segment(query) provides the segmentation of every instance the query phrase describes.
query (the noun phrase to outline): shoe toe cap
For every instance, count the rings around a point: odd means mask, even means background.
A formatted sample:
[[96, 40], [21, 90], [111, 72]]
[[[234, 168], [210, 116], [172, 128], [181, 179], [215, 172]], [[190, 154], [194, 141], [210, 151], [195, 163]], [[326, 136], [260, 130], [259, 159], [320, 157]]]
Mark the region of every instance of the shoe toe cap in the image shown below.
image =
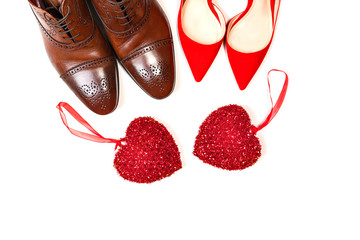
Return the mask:
[[173, 91], [175, 79], [175, 68], [173, 48], [172, 41], [165, 44], [162, 42], [160, 47], [156, 45], [161, 43], [155, 43], [145, 47], [131, 54], [126, 58], [121, 61], [122, 64], [134, 80], [147, 94], [156, 99], [162, 99], [168, 97]]
[[117, 67], [115, 58], [111, 57], [111, 58], [100, 59], [77, 66], [61, 76], [62, 78], [75, 94], [89, 109], [98, 114], [103, 115], [109, 114], [116, 109], [118, 102], [118, 78]]

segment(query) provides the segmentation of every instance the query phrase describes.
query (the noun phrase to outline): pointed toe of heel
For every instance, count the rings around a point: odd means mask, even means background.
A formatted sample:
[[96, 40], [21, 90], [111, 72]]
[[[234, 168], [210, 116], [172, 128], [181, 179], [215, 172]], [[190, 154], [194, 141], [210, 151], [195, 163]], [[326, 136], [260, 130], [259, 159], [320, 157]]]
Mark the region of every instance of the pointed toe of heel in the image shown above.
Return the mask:
[[258, 52], [254, 53], [244, 53], [236, 51], [227, 44], [227, 53], [229, 62], [235, 78], [240, 90], [245, 90], [256, 73], [265, 57], [268, 50], [268, 47]]
[[279, 8], [281, 0], [249, 0], [248, 5], [244, 12], [237, 15], [230, 20], [228, 25], [226, 39], [226, 45], [227, 53], [230, 64], [238, 85], [241, 90], [245, 90], [248, 85], [256, 73], [263, 61], [267, 53], [272, 42]]
[[[181, 3], [178, 15], [178, 31], [181, 44], [183, 51], [196, 82], [201, 82], [215, 59], [222, 45], [225, 34], [225, 18], [217, 6], [213, 4], [211, 0], [204, 1], [201, 5], [196, 5], [195, 1], [191, 2], [191, 5], [201, 7], [202, 11], [205, 11], [199, 16], [194, 16], [191, 14], [186, 15], [191, 19], [189, 25], [189, 20], [186, 21], [188, 25], [185, 25], [188, 29], [192, 28], [191, 33], [195, 35], [197, 40], [195, 40], [187, 34], [184, 25], [185, 23], [183, 17], [185, 13], [190, 8], [190, 0], [187, 0], [189, 4], [186, 9], [183, 7], [186, 1], [182, 0]], [[203, 36], [193, 29], [193, 26], [200, 25], [205, 26], [211, 25], [211, 34], [205, 32], [211, 36], [212, 40], [210, 40]], [[212, 29], [215, 25], [215, 30]], [[203, 19], [204, 15], [206, 19]]]
[[179, 21], [179, 35], [182, 47], [186, 58], [193, 75], [196, 82], [201, 82], [204, 77], [211, 66], [217, 55], [220, 49], [222, 44], [222, 40], [214, 44], [208, 45], [204, 45], [196, 42], [192, 40], [184, 33]]

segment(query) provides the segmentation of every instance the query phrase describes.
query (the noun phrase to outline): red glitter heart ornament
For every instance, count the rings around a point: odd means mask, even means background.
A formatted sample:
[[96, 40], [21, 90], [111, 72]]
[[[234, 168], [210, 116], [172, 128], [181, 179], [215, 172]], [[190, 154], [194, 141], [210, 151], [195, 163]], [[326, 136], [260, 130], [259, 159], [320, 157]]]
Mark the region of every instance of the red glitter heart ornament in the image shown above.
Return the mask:
[[[149, 117], [141, 117], [136, 119], [131, 122], [127, 129], [125, 138], [118, 140], [109, 138], [105, 138], [92, 128], [90, 124], [83, 119], [69, 104], [62, 102], [57, 105], [61, 118], [64, 124], [73, 135], [95, 142], [106, 143], [115, 143], [117, 151], [115, 155], [114, 166], [119, 174], [125, 179], [133, 182], [142, 183], [151, 183], [162, 179], [171, 175], [182, 167], [179, 150], [173, 138], [164, 125]], [[92, 134], [81, 132], [69, 127], [67, 121], [63, 108], [67, 110], [77, 121], [88, 129]]]
[[[258, 160], [261, 155], [261, 145], [259, 140], [256, 136], [257, 132], [269, 124], [279, 110], [284, 100], [288, 85], [288, 77], [286, 73], [280, 70], [272, 69], [268, 74], [268, 79], [270, 98], [272, 106], [270, 113], [264, 122], [258, 128], [252, 125], [248, 114], [241, 106], [235, 105], [230, 105], [222, 107], [211, 113], [201, 125], [197, 136], [195, 142], [193, 154], [204, 162], [219, 168], [230, 170], [240, 170], [251, 166]], [[275, 106], [273, 103], [271, 95], [269, 74], [274, 71], [285, 73], [285, 80], [281, 91]]]
[[172, 136], [164, 126], [150, 117], [143, 117], [135, 119], [131, 122], [126, 132], [126, 137], [123, 139], [119, 149], [115, 155], [114, 166], [117, 170], [120, 176], [127, 180], [139, 183], [150, 183], [161, 179], [171, 175], [182, 167], [179, 150]]
[[238, 170], [246, 168], [254, 164], [261, 155], [261, 146], [258, 138], [255, 136], [256, 132], [251, 124], [248, 113], [240, 106], [234, 105], [229, 105], [220, 108], [210, 114], [202, 124], [200, 127], [199, 133], [196, 138], [193, 154], [204, 162], [219, 168], [230, 170]]

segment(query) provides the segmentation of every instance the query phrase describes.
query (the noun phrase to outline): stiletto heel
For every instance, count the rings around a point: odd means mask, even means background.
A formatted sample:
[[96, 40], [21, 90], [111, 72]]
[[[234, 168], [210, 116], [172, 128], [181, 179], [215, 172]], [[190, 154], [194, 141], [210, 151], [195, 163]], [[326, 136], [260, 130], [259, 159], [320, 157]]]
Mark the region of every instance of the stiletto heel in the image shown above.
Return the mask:
[[282, 0], [249, 0], [245, 11], [237, 15], [230, 20], [227, 30], [226, 44], [227, 52], [230, 64], [239, 87], [242, 91], [246, 88], [253, 77], [256, 73], [267, 53], [273, 38], [280, 2]]
[[210, 67], [220, 49], [226, 30], [225, 18], [217, 6], [212, 3], [212, 0], [182, 0], [181, 3], [178, 16], [178, 28], [180, 40], [183, 50], [188, 62], [194, 77], [197, 82], [201, 81]]

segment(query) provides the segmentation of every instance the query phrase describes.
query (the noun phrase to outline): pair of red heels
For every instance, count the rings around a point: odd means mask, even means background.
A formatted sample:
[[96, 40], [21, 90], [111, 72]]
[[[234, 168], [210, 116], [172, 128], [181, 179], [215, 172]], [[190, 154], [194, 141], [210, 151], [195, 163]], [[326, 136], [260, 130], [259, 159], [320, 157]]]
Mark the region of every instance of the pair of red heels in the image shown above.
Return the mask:
[[181, 0], [181, 4], [178, 17], [178, 27], [180, 40], [186, 57], [194, 77], [197, 82], [201, 81], [210, 67], [219, 51], [225, 37], [225, 41], [229, 61], [238, 85], [241, 90], [245, 89], [259, 68], [267, 52], [272, 41], [280, 3], [281, 0], [248, 0], [248, 4], [245, 10], [232, 18], [227, 25], [223, 14], [217, 6], [210, 0]]

